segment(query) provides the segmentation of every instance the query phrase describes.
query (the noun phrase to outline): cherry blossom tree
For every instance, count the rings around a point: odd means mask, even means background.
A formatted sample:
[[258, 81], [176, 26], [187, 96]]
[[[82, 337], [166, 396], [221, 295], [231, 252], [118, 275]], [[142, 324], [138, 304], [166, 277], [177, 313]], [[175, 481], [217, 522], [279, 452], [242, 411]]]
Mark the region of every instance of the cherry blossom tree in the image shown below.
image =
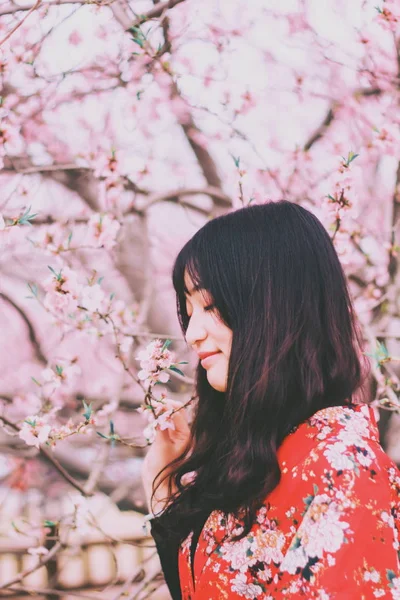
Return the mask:
[[[67, 544], [70, 530], [82, 536], [88, 527], [97, 527], [89, 502], [101, 492], [117, 507], [147, 513], [140, 481], [140, 462], [157, 428], [172, 427], [169, 399], [180, 400], [190, 416], [194, 365], [178, 329], [170, 280], [172, 260], [180, 247], [206, 220], [247, 204], [286, 198], [311, 209], [328, 229], [346, 271], [371, 363], [370, 397], [380, 414], [382, 440], [389, 453], [400, 462], [399, 372], [400, 306], [399, 264], [400, 176], [400, 6], [396, 0], [338, 0], [321, 3], [316, 0], [199, 2], [192, 0], [36, 0], [7, 0], [0, 5], [1, 136], [0, 240], [2, 356], [1, 371], [3, 490], [24, 495], [35, 489], [41, 499], [43, 520], [5, 522], [2, 535], [31, 535], [32, 571], [52, 563]], [[135, 574], [120, 588], [131, 598], [147, 598], [159, 584], [151, 571], [140, 585], [134, 582]], [[0, 589], [26, 591], [26, 570], [0, 584]], [[55, 509], [59, 497], [71, 493], [70, 510]]]

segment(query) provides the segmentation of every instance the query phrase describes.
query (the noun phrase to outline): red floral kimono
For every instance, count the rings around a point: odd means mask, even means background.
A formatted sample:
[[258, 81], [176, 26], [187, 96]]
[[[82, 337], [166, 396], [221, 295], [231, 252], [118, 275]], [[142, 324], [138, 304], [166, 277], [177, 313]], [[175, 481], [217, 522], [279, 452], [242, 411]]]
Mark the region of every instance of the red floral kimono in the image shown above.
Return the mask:
[[192, 575], [190, 553], [191, 533], [181, 546], [178, 557], [180, 586], [183, 600], [245, 599], [285, 600], [298, 599], [339, 600], [400, 599], [399, 545], [400, 489], [399, 471], [380, 446], [373, 409], [365, 405], [354, 407], [333, 407], [319, 411], [285, 439], [278, 452], [282, 475], [281, 481], [258, 512], [256, 521], [247, 537], [231, 543], [226, 535], [242, 531], [241, 522], [232, 518], [225, 519], [219, 511], [212, 512], [204, 525], [196, 548]]

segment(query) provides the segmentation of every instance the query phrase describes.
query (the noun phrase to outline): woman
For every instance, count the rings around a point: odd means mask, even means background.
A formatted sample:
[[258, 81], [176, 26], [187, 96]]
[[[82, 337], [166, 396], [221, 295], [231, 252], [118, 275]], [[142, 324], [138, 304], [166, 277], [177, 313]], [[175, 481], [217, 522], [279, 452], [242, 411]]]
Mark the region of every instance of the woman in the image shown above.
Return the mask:
[[173, 274], [179, 319], [188, 344], [197, 352], [200, 360], [197, 372], [197, 405], [190, 429], [182, 410], [174, 414], [175, 430], [160, 431], [145, 460], [143, 482], [155, 517], [150, 522], [171, 596], [185, 600], [317, 598], [323, 600], [400, 598], [398, 548], [400, 474], [380, 446], [373, 409], [362, 401], [369, 366], [361, 351], [361, 339], [342, 269], [330, 237], [317, 218], [305, 208], [285, 200], [245, 208], [207, 222], [187, 243], [176, 258]]

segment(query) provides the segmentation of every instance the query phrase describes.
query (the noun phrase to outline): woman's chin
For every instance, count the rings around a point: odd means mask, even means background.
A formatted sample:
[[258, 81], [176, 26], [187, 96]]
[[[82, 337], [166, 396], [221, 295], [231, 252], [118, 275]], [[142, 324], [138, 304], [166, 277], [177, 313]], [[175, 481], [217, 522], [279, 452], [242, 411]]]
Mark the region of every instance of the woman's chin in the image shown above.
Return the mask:
[[217, 375], [212, 373], [211, 370], [207, 372], [207, 378], [210, 385], [217, 391], [221, 392], [225, 392], [226, 390], [226, 382], [223, 377], [218, 377]]

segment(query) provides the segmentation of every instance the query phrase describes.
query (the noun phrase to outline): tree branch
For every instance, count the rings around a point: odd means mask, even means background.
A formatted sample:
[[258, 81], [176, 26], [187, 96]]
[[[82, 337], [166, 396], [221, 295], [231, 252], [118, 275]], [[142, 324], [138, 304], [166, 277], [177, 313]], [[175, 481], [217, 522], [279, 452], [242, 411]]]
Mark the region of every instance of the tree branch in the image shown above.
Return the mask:
[[[39, 448], [40, 453], [47, 461], [51, 463], [56, 470], [61, 474], [64, 479], [85, 496], [90, 496], [94, 494], [86, 492], [84, 488], [80, 484], [77, 480], [72, 477], [68, 472], [54, 457], [51, 452], [46, 449], [41, 445]], [[20, 432], [20, 427], [3, 416], [0, 416], [0, 420], [6, 425], [15, 431]]]
[[392, 203], [391, 236], [390, 240], [391, 248], [389, 256], [389, 262], [388, 269], [390, 280], [390, 284], [394, 286], [398, 270], [398, 258], [394, 249], [396, 244], [396, 229], [398, 228], [400, 221], [400, 161], [397, 168], [396, 180]]
[[[316, 130], [310, 137], [304, 145], [303, 150], [306, 151], [310, 150], [313, 145], [323, 137], [329, 127], [332, 123], [335, 118], [335, 110], [341, 104], [338, 102], [332, 102], [331, 106], [328, 111], [323, 121]], [[360, 97], [368, 97], [378, 95], [380, 95], [384, 92], [379, 88], [362, 88], [354, 91], [353, 95], [355, 98]]]
[[308, 151], [316, 142], [322, 138], [328, 128], [331, 124], [334, 119], [334, 107], [330, 107], [322, 123], [311, 136], [305, 144], [303, 148], [304, 151]]
[[136, 21], [131, 25], [137, 26], [151, 19], [161, 16], [163, 12], [167, 10], [172, 8], [180, 3], [186, 0], [168, 0], [157, 4], [151, 9], [139, 17], [137, 21]]
[[[31, 10], [37, 3], [33, 3], [26, 5], [20, 6], [14, 2], [7, 5], [0, 7], [0, 16], [18, 13], [16, 12]], [[45, 7], [50, 6], [55, 6], [65, 4], [86, 4], [85, 0], [52, 0], [41, 4]]]
[[13, 307], [18, 313], [21, 317], [25, 323], [28, 329], [29, 339], [31, 343], [34, 348], [35, 352], [37, 358], [42, 364], [47, 365], [48, 361], [43, 351], [39, 342], [33, 325], [26, 314], [9, 296], [2, 292], [0, 292], [0, 297]]
[[19, 582], [30, 574], [37, 570], [48, 563], [57, 553], [61, 550], [62, 546], [61, 542], [57, 542], [49, 552], [43, 558], [39, 560], [38, 564], [23, 571], [13, 578], [0, 586], [0, 590], [7, 588], [12, 585]]

